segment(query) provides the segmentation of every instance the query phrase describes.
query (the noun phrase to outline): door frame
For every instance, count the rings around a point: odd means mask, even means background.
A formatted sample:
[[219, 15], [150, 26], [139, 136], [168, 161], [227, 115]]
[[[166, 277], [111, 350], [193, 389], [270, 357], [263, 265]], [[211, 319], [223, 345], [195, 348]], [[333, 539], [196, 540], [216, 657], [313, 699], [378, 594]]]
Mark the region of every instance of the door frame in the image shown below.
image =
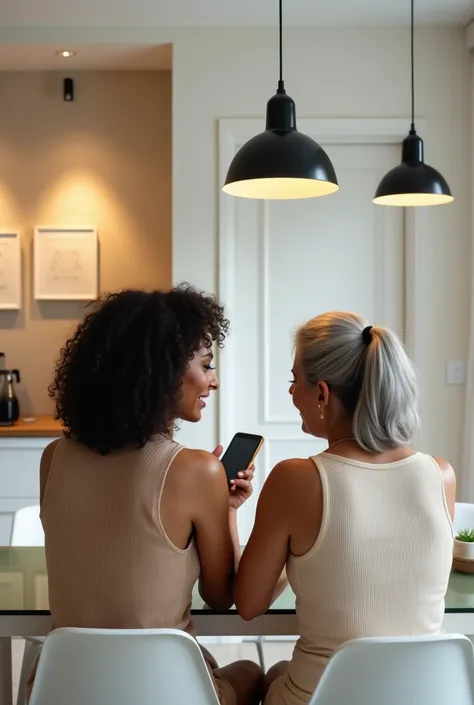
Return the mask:
[[[218, 256], [218, 294], [221, 301], [225, 302], [227, 315], [231, 320], [235, 309], [236, 274], [235, 267], [236, 215], [237, 199], [224, 193], [221, 188], [226, 176], [229, 165], [237, 150], [250, 138], [262, 131], [264, 121], [254, 118], [227, 118], [218, 120], [219, 158], [218, 177], [219, 181]], [[298, 127], [301, 131], [324, 145], [364, 144], [373, 145], [400, 145], [406, 136], [410, 122], [408, 118], [303, 118], [298, 120]], [[419, 318], [419, 304], [416, 285], [417, 267], [419, 255], [415, 233], [423, 227], [422, 208], [405, 209], [404, 228], [404, 317], [407, 349], [416, 366], [418, 361], [417, 338], [417, 325]], [[235, 407], [236, 362], [234, 345], [231, 337], [226, 345], [226, 355], [219, 355], [219, 375], [226, 398], [225, 403], [221, 393], [218, 405], [218, 438], [229, 439], [235, 430], [233, 414]], [[426, 133], [426, 120], [416, 118], [420, 133]]]

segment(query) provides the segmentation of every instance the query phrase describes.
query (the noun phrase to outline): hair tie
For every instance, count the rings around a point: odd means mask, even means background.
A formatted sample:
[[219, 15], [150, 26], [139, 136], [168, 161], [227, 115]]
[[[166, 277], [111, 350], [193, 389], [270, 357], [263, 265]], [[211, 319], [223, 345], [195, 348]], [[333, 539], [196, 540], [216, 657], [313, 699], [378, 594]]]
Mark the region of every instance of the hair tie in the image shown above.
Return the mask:
[[372, 336], [371, 331], [373, 327], [374, 326], [370, 325], [366, 327], [365, 327], [362, 332], [362, 338], [364, 342], [368, 347], [372, 341]]

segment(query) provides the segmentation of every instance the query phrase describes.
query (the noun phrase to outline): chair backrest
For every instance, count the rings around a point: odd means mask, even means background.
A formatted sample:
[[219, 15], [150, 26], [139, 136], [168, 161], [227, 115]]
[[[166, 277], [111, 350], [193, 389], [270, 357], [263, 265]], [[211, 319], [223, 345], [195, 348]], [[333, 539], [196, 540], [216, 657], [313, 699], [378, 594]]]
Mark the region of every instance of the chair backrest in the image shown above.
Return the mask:
[[22, 546], [26, 547], [33, 546], [44, 546], [44, 533], [40, 518], [40, 505], [34, 505], [21, 508], [14, 514], [10, 544], [12, 546]]
[[455, 504], [455, 515], [453, 524], [456, 534], [459, 530], [466, 529], [474, 529], [474, 504], [466, 503], [462, 503], [460, 502]]
[[181, 631], [166, 629], [142, 630], [105, 630], [62, 628], [52, 632], [46, 637], [39, 663], [29, 705], [131, 705], [219, 705], [215, 690], [199, 646], [193, 638]]
[[474, 705], [474, 658], [473, 645], [467, 637], [456, 634], [449, 635], [439, 634], [426, 636], [356, 639], [346, 643], [332, 657], [310, 701], [311, 705]]

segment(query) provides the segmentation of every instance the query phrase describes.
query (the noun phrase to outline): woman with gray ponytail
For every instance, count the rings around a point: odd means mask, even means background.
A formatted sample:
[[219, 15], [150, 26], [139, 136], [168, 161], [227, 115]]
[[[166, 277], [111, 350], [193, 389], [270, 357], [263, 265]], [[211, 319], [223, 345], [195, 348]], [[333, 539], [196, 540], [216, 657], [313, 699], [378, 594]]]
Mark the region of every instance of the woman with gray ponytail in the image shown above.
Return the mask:
[[343, 642], [360, 637], [435, 633], [440, 630], [444, 612], [444, 599], [452, 562], [454, 508], [456, 485], [453, 468], [446, 461], [414, 450], [411, 446], [419, 424], [417, 374], [396, 334], [385, 328], [372, 325], [354, 313], [332, 312], [317, 316], [297, 331], [290, 395], [301, 417], [303, 431], [328, 442], [328, 449], [310, 458], [286, 460], [275, 466], [261, 491], [254, 528], [240, 563], [234, 600], [241, 615], [250, 620], [266, 611], [288, 579], [295, 594], [300, 637], [290, 662], [278, 663], [268, 671], [266, 705], [302, 705], [308, 702], [331, 655]]
[[308, 382], [315, 385], [324, 380], [321, 387], [322, 397], [318, 405], [322, 409], [327, 407], [329, 387], [339, 399], [346, 414], [346, 431], [354, 439], [359, 447], [369, 452], [385, 452], [411, 443], [417, 430], [419, 422], [417, 405], [418, 390], [415, 370], [397, 336], [387, 328], [368, 326], [358, 315], [340, 312], [324, 314], [310, 321], [298, 331], [297, 340], [301, 364]]

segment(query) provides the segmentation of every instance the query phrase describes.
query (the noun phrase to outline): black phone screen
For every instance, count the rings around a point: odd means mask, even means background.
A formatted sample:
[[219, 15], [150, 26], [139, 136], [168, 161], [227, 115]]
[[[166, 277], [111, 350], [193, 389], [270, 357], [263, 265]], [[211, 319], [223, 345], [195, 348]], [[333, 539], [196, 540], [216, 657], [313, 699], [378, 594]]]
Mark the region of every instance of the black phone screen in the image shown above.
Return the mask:
[[242, 433], [236, 433], [224, 454], [221, 461], [225, 469], [228, 481], [232, 480], [237, 478], [238, 472], [248, 468], [255, 454], [264, 439], [261, 436], [252, 434]]

